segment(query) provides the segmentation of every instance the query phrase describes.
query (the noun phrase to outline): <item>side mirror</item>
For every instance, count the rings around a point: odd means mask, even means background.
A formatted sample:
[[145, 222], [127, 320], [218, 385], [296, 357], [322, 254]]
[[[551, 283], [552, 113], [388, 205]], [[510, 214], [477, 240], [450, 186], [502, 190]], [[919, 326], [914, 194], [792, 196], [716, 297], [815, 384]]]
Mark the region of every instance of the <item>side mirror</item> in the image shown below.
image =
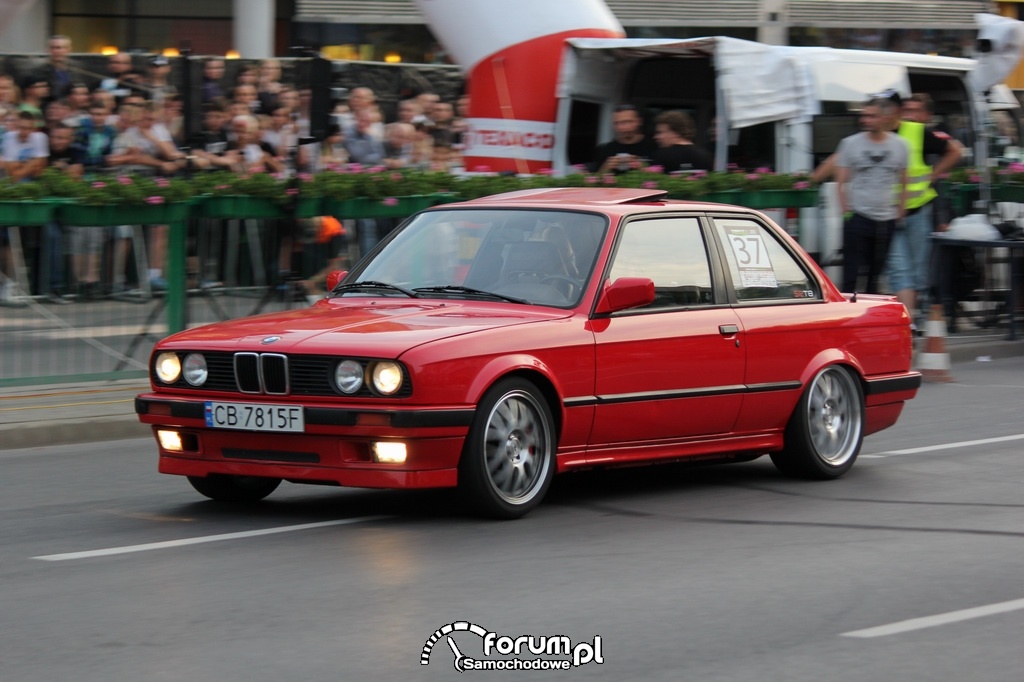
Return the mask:
[[336, 270], [338, 271], [332, 271], [327, 275], [326, 286], [328, 292], [333, 290], [347, 275], [348, 271]]
[[653, 279], [638, 277], [621, 277], [612, 282], [606, 282], [599, 296], [595, 311], [598, 314], [605, 314], [627, 309], [645, 306], [653, 302], [655, 298], [655, 292]]

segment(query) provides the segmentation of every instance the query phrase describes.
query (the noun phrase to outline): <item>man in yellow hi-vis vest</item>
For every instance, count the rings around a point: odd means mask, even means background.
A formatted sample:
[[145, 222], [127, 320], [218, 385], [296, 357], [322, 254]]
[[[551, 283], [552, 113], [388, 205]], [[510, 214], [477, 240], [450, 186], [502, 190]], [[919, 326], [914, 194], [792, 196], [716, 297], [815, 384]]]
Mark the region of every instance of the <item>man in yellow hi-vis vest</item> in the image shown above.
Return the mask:
[[[887, 263], [889, 285], [906, 308], [914, 321], [919, 316], [918, 303], [929, 294], [932, 284], [929, 279], [931, 246], [930, 234], [935, 230], [934, 205], [937, 194], [932, 185], [958, 163], [962, 155], [963, 145], [948, 135], [928, 128], [931, 119], [930, 98], [923, 94], [914, 94], [903, 103], [896, 93], [892, 99], [900, 106], [901, 120], [894, 121], [894, 130], [907, 142], [910, 152], [906, 192], [905, 221], [893, 232]], [[938, 158], [933, 167], [925, 159]]]

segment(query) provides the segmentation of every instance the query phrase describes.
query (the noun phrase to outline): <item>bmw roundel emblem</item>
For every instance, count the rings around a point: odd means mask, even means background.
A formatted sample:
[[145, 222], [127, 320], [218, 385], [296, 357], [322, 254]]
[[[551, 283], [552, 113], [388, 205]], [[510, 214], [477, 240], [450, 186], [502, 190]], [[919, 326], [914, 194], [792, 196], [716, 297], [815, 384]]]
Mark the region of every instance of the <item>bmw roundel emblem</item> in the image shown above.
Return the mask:
[[267, 345], [278, 341], [282, 338], [278, 336], [270, 336], [265, 338], [261, 342], [261, 344]]

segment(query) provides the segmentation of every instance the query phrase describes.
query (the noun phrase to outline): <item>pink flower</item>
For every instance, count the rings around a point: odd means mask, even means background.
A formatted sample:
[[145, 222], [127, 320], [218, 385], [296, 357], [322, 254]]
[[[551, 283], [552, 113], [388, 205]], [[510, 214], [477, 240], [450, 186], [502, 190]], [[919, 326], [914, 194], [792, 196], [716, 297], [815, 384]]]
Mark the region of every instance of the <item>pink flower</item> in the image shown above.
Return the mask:
[[802, 190], [810, 188], [810, 183], [806, 181], [799, 181], [794, 183], [793, 188], [798, 190]]
[[652, 180], [648, 180], [643, 183], [643, 188], [646, 189], [657, 189], [658, 186], [656, 182]]
[[215, 187], [216, 190], [225, 190], [229, 189], [229, 185], [225, 184], [220, 184]]
[[616, 185], [616, 179], [613, 174], [605, 174], [602, 178], [603, 183], [606, 185]]
[[158, 177], [153, 180], [158, 187], [165, 188], [170, 186], [170, 181], [166, 178], [162, 177]]
[[299, 192], [298, 188], [290, 187], [292, 188], [287, 188], [285, 192], [288, 195], [293, 196], [298, 194]]
[[574, 164], [571, 168], [572, 172], [581, 174], [587, 172], [587, 168], [585, 164]]
[[664, 173], [664, 167], [659, 165], [652, 165], [647, 168], [647, 171], [651, 173]]
[[757, 173], [750, 173], [745, 176], [747, 180], [754, 181], [761, 179], [761, 175]]
[[105, 182], [99, 181], [94, 181], [91, 185], [93, 188], [100, 189], [104, 188], [107, 186]]
[[356, 163], [349, 163], [347, 169], [350, 172], [362, 172], [363, 168], [362, 164]]
[[971, 183], [977, 183], [981, 181], [981, 177], [980, 176], [976, 174], [972, 174], [968, 178]]
[[297, 174], [297, 177], [300, 181], [305, 182], [309, 182], [313, 180], [313, 175], [307, 172]]
[[165, 203], [164, 197], [160, 196], [151, 196], [146, 198], [146, 203], [153, 205], [157, 205]]
[[276, 172], [272, 174], [272, 176], [275, 180], [281, 181], [287, 178], [283, 172]]
[[385, 166], [381, 165], [375, 165], [369, 169], [369, 172], [374, 173], [381, 173], [386, 171], [387, 170]]
[[130, 177], [124, 176], [118, 176], [117, 181], [122, 185], [132, 185], [133, 181]]
[[756, 173], [764, 175], [765, 174], [772, 174], [772, 169], [769, 167], [760, 167], [755, 170]]
[[726, 169], [727, 167], [727, 171], [735, 171], [739, 169], [739, 166], [735, 163], [728, 163]]
[[550, 168], [543, 168], [538, 170], [537, 174], [543, 176], [551, 176], [554, 174], [554, 170]]
[[588, 175], [587, 177], [586, 175], [585, 182], [588, 184], [597, 184], [599, 181], [597, 177], [592, 175]]
[[395, 197], [386, 197], [381, 203], [386, 206], [396, 206], [400, 201]]
[[402, 174], [397, 172], [392, 172], [390, 175], [390, 179], [397, 182], [398, 181], [402, 180]]
[[1019, 162], [1015, 162], [1010, 164], [1007, 168], [1010, 172], [1015, 173], [1019, 173], [1024, 172], [1024, 163]]

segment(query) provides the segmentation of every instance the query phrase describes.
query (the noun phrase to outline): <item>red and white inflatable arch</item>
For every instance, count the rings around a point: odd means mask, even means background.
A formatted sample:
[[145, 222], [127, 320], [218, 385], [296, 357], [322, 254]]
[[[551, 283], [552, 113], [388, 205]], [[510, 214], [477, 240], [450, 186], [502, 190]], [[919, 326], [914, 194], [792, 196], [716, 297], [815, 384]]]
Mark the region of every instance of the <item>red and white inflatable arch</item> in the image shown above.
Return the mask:
[[603, 0], [415, 0], [431, 29], [468, 76], [469, 126], [464, 153], [465, 167], [471, 171], [486, 167], [491, 170], [530, 173], [551, 167], [554, 127], [557, 106], [556, 87], [565, 39], [573, 37], [625, 37], [624, 31]]

